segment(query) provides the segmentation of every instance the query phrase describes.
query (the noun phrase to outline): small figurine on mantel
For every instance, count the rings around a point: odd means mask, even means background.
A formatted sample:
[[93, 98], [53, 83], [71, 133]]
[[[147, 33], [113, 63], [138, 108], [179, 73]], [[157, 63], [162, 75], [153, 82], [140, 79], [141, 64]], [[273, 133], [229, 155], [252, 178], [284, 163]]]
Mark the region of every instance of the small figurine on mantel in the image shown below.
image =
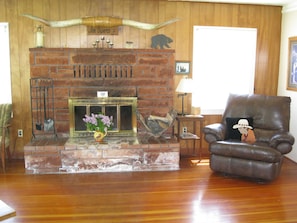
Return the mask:
[[173, 40], [165, 35], [163, 34], [158, 34], [160, 35], [156, 35], [151, 38], [152, 43], [151, 44], [151, 48], [153, 48], [157, 49], [159, 47], [160, 49], [164, 49], [164, 46], [168, 48], [170, 48], [169, 43], [173, 42]]

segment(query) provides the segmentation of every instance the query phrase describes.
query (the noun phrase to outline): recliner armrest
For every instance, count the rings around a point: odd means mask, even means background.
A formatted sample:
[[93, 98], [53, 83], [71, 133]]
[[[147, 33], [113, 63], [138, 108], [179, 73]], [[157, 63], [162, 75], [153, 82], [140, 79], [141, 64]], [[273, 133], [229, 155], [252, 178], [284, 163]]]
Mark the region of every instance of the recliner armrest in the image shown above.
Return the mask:
[[221, 123], [216, 123], [208, 125], [203, 128], [203, 131], [205, 135], [205, 140], [209, 143], [211, 143], [217, 141], [224, 140], [225, 136], [226, 126]]
[[272, 147], [276, 149], [282, 153], [282, 154], [286, 154], [290, 152], [292, 149], [292, 145], [294, 144], [295, 138], [288, 132], [283, 132], [275, 134], [271, 139], [270, 138], [269, 145]]

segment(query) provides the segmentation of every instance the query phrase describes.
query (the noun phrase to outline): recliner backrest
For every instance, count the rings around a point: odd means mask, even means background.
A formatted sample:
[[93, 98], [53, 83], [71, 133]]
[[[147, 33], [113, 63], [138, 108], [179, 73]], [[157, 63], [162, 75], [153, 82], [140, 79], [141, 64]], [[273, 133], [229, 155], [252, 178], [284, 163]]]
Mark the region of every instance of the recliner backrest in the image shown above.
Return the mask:
[[226, 124], [226, 118], [229, 117], [236, 118], [234, 117], [246, 118], [250, 117], [253, 118], [253, 125], [256, 137], [258, 141], [267, 141], [277, 132], [289, 132], [290, 114], [290, 105], [291, 101], [290, 97], [282, 96], [270, 96], [253, 94], [247, 95], [242, 95], [230, 94], [223, 116], [222, 121], [223, 124]]
[[12, 104], [0, 104], [0, 135], [2, 135], [2, 127], [6, 125], [10, 120], [11, 118], [12, 108]]

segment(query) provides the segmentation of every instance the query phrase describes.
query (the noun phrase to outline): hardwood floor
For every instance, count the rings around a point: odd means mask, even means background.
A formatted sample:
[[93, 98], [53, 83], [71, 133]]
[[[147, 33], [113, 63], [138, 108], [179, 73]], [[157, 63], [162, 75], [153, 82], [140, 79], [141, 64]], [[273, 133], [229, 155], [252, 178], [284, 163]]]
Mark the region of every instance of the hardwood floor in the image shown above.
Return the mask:
[[0, 173], [0, 199], [16, 210], [16, 216], [2, 221], [3, 223], [22, 222], [37, 223], [44, 222], [99, 222], [110, 223], [139, 222], [200, 223], [234, 223], [265, 222], [269, 223], [290, 222], [297, 222], [297, 164], [287, 159], [284, 162], [280, 177], [275, 181], [268, 183], [233, 177], [212, 173], [206, 160], [197, 166], [191, 165], [188, 159], [182, 159], [180, 171], [156, 172], [108, 173], [44, 175], [29, 175], [24, 173], [23, 161], [11, 161], [8, 165], [7, 174]]

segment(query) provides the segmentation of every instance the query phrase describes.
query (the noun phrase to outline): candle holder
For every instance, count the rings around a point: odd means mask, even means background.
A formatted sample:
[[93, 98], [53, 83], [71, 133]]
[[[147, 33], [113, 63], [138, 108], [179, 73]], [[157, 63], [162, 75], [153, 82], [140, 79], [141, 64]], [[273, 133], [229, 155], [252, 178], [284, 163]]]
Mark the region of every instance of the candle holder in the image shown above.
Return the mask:
[[37, 48], [41, 48], [44, 47], [44, 33], [43, 26], [39, 25], [40, 26], [37, 26], [35, 35], [36, 37], [35, 41], [36, 45]]
[[101, 43], [102, 47], [103, 49], [104, 47], [104, 43], [105, 37], [103, 36], [101, 36], [101, 41], [102, 45]]
[[96, 42], [96, 48], [100, 47], [99, 46], [99, 44], [100, 40], [98, 39], [94, 42]]
[[110, 39], [106, 39], [106, 47], [109, 48], [110, 44], [109, 46], [110, 42]]

